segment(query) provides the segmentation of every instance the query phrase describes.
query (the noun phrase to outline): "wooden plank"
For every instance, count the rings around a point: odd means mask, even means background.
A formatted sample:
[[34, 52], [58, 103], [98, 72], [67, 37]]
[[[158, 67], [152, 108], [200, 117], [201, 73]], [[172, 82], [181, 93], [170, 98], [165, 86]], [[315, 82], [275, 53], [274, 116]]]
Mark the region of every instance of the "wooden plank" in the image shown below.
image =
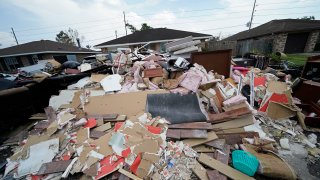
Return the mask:
[[232, 145], [237, 144], [242, 144], [242, 139], [245, 138], [250, 138], [259, 137], [259, 134], [256, 132], [244, 132], [240, 133], [232, 133], [224, 134], [220, 134], [216, 135], [221, 139], [225, 139], [226, 140], [226, 144]]
[[202, 153], [211, 153], [215, 152], [215, 149], [211, 147], [207, 147], [204, 145], [200, 145], [192, 148], [197, 152], [200, 153], [204, 152]]
[[208, 134], [207, 135], [207, 130], [189, 130], [181, 129], [180, 132], [180, 138], [207, 138]]
[[54, 173], [61, 172], [65, 171], [67, 167], [68, 167], [72, 160], [68, 160], [64, 161], [63, 160], [61, 161], [56, 161], [42, 164], [37, 174], [37, 175], [41, 175]]
[[249, 108], [245, 107], [243, 108], [241, 108], [225, 112], [216, 114], [208, 114], [209, 119], [208, 122], [213, 123], [219, 123], [229, 121], [239, 117], [240, 116], [248, 114], [252, 113], [251, 112], [251, 110]]
[[215, 170], [207, 170], [207, 175], [209, 180], [227, 180], [227, 177], [223, 175], [220, 174], [219, 171]]
[[167, 138], [180, 139], [181, 135], [181, 131], [178, 129], [168, 129], [167, 132], [166, 136]]
[[189, 139], [183, 140], [184, 143], [190, 145], [192, 147], [203, 144], [207, 142], [211, 141], [215, 139], [218, 139], [218, 137], [215, 133], [214, 131], [210, 131], [212, 132], [208, 132], [208, 134], [207, 138], [203, 139]]
[[107, 123], [106, 123], [93, 129], [93, 130], [98, 131], [106, 131], [110, 129], [111, 129], [111, 123], [109, 122]]
[[196, 162], [194, 167], [192, 167], [192, 172], [201, 180], [209, 180], [209, 178], [208, 178], [206, 169], [202, 166], [199, 162], [195, 161]]
[[230, 145], [225, 145], [223, 149], [224, 150], [219, 150], [215, 151], [214, 158], [219, 161], [223, 163], [228, 165], [229, 161], [230, 151]]
[[226, 144], [226, 140], [224, 139], [218, 139], [205, 143], [207, 146], [210, 146], [217, 149], [223, 149], [225, 144]]
[[186, 123], [176, 124], [172, 124], [167, 127], [170, 129], [202, 129], [211, 130], [212, 128], [212, 127], [211, 123], [203, 122], [195, 122], [191, 123]]
[[219, 161], [214, 159], [203, 153], [201, 153], [199, 158], [198, 161], [208, 166], [213, 169], [215, 169], [229, 177], [229, 178], [239, 180], [253, 180], [255, 179], [243, 173]]
[[121, 168], [117, 171], [120, 173], [130, 178], [130, 179], [137, 180], [142, 180], [142, 179], [127, 171]]

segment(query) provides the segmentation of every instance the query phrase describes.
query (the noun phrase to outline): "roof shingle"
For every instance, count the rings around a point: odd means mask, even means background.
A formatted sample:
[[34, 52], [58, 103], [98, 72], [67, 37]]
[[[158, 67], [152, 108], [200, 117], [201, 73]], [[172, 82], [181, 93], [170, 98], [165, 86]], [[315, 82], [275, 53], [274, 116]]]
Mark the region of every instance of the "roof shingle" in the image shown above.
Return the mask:
[[243, 31], [224, 39], [224, 40], [229, 41], [234, 41], [239, 40], [248, 39], [265, 35], [276, 33], [290, 32], [301, 31], [316, 30], [320, 30], [320, 20], [314, 20], [294, 19], [282, 19], [280, 20], [273, 20], [254, 28], [249, 31], [250, 30]]
[[48, 40], [41, 40], [39, 41], [35, 41], [10, 47], [2, 49], [0, 49], [0, 57], [16, 55], [17, 54], [31, 54], [35, 53], [54, 52], [71, 52], [76, 53], [74, 52], [83, 53], [95, 53], [97, 52], [89, 49], [83, 48], [81, 48], [81, 49], [75, 46], [73, 46], [57, 42]]
[[183, 38], [188, 36], [197, 37], [206, 37], [211, 36], [213, 35], [198, 33], [178, 30], [163, 28], [156, 28], [152, 29], [140, 31], [135, 32], [126, 36], [125, 36], [115, 39], [96, 45], [95, 46], [97, 47], [102, 46], [119, 45], [123, 44], [144, 43], [154, 41], [168, 40], [177, 39]]

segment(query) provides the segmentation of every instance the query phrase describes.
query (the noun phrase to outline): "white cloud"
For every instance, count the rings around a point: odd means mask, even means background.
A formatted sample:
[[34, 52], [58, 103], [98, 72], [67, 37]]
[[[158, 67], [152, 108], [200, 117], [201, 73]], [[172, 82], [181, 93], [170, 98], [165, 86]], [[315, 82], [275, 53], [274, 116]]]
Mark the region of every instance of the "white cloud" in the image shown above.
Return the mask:
[[[26, 31], [19, 29], [16, 30], [17, 36], [22, 43], [34, 40], [45, 39], [50, 39], [54, 40], [56, 34], [61, 30], [65, 30], [69, 27], [78, 30], [79, 34], [85, 36], [84, 45], [88, 44], [95, 45], [115, 38], [115, 29], [119, 36], [125, 35], [123, 16], [125, 10], [127, 19], [131, 23], [139, 29], [142, 23], [147, 23], [153, 27], [164, 27], [189, 31], [199, 32], [218, 36], [219, 34], [223, 37], [248, 29], [244, 26], [250, 19], [253, 4], [253, 0], [218, 0], [219, 7], [202, 7], [202, 11], [189, 11], [197, 9], [184, 4], [180, 7], [160, 7], [161, 0], [147, 0], [137, 3], [128, 3], [131, 1], [119, 0], [65, 0], [61, 1], [43, 0], [15, 0], [6, 2], [30, 12], [39, 20], [38, 27], [28, 27], [34, 30]], [[296, 3], [282, 3], [290, 0], [275, 0], [261, 1], [257, 1], [257, 5], [253, 23], [264, 23], [276, 18], [301, 17], [305, 15], [320, 15], [319, 13], [309, 14], [297, 14], [300, 12], [312, 11], [309, 9], [289, 9], [292, 7], [301, 7], [306, 6], [319, 5], [319, 1], [313, 0], [291, 0]], [[275, 16], [276, 13], [287, 14]], [[259, 24], [254, 24], [253, 27], [257, 26]], [[229, 27], [239, 25], [239, 27]], [[170, 8], [175, 10], [171, 12]]]
[[4, 32], [0, 32], [0, 49], [3, 48], [10, 47], [8, 46], [16, 45], [16, 43], [11, 33]]

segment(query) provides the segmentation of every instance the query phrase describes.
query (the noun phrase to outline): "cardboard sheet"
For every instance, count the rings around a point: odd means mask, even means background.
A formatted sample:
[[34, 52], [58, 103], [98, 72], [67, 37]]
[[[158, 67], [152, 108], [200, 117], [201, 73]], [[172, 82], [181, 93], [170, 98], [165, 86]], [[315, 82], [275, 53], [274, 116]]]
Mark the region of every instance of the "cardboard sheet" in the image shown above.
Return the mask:
[[268, 106], [267, 109], [267, 116], [275, 120], [286, 119], [295, 116], [297, 114], [297, 110], [286, 105], [279, 103], [270, 101]]
[[89, 102], [84, 106], [84, 110], [88, 115], [111, 114], [123, 114], [128, 116], [129, 117], [133, 116], [141, 112], [145, 111], [146, 102], [147, 98], [147, 94], [165, 93], [167, 91], [161, 90], [157, 91], [145, 91], [129, 93], [117, 94], [112, 94], [101, 96], [89, 97]]
[[190, 122], [202, 122], [206, 121], [206, 117], [202, 111], [201, 111], [199, 102], [198, 98], [196, 94], [188, 94], [182, 96], [178, 94], [167, 93], [165, 94], [149, 94], [147, 97], [147, 111], [152, 114], [153, 117], [160, 116], [164, 118], [173, 124], [185, 123]]

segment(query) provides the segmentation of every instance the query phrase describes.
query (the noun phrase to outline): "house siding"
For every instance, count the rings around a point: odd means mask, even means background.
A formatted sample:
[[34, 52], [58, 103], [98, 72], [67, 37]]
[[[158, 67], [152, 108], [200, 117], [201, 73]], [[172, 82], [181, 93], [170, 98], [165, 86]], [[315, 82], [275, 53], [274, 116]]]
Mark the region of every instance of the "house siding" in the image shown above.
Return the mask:
[[314, 31], [310, 33], [309, 36], [308, 40], [306, 44], [304, 52], [309, 53], [309, 52], [313, 52], [319, 36], [320, 32], [318, 31]]

